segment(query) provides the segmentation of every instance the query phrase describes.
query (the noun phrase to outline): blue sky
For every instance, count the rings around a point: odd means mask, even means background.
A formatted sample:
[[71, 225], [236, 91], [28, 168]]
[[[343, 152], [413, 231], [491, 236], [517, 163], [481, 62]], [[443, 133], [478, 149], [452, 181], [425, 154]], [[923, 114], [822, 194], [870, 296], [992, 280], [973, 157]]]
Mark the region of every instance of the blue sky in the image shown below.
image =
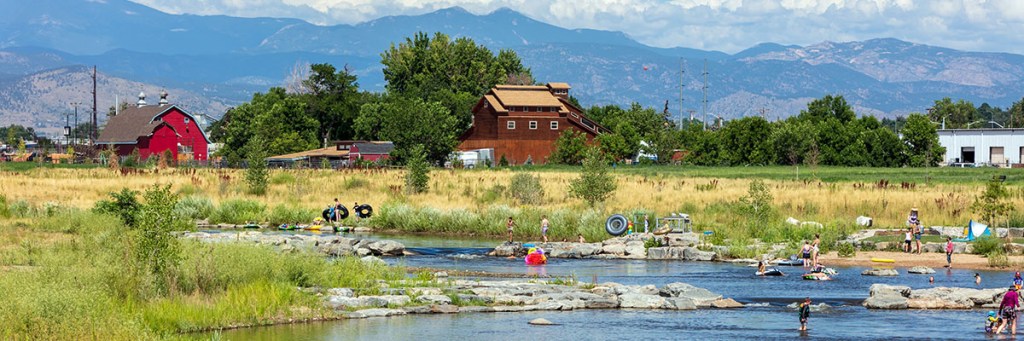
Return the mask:
[[648, 45], [663, 47], [689, 47], [734, 53], [762, 42], [804, 45], [825, 41], [848, 41], [892, 37], [917, 43], [977, 51], [1024, 53], [1024, 0], [685, 0], [344, 0], [134, 0], [140, 3], [168, 12], [207, 15], [217, 14], [248, 17], [286, 17], [303, 19], [319, 25], [353, 24], [391, 15], [419, 14], [457, 5], [480, 15], [502, 7], [508, 7], [535, 19], [568, 28], [586, 28], [621, 31]]

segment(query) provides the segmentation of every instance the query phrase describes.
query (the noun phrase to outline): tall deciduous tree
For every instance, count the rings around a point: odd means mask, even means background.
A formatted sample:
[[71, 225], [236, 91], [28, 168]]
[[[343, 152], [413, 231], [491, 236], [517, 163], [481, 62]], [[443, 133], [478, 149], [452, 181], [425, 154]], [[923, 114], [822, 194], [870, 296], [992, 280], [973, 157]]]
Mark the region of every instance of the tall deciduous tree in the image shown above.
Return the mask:
[[971, 102], [961, 99], [955, 102], [948, 97], [934, 101], [933, 108], [929, 114], [929, 119], [935, 122], [941, 122], [945, 119], [947, 129], [959, 129], [966, 128], [969, 123], [980, 121], [980, 116], [978, 110]]
[[458, 143], [458, 120], [449, 114], [448, 110], [438, 102], [427, 102], [419, 98], [411, 98], [389, 95], [377, 102], [364, 104], [361, 108], [360, 115], [355, 122], [356, 136], [364, 139], [393, 141], [395, 148], [391, 155], [395, 161], [402, 163], [409, 157], [413, 146], [422, 144], [428, 161], [434, 164], [441, 164], [448, 158]]
[[936, 126], [929, 120], [927, 116], [920, 114], [912, 114], [907, 117], [907, 122], [901, 131], [907, 149], [908, 159], [911, 166], [918, 167], [925, 167], [934, 166], [941, 162], [946, 149], [939, 144], [938, 136]]
[[360, 96], [358, 90], [357, 77], [349, 71], [347, 67], [337, 70], [332, 64], [312, 64], [310, 68], [309, 77], [303, 81], [303, 86], [309, 93], [301, 96], [306, 99], [308, 114], [319, 122], [318, 136], [327, 143], [332, 140], [349, 139], [353, 137], [352, 125], [359, 112]]
[[583, 163], [583, 168], [579, 178], [574, 180], [570, 184], [570, 194], [585, 201], [590, 205], [603, 202], [613, 193], [617, 186], [614, 178], [608, 172], [608, 165], [606, 160], [600, 150], [594, 147], [587, 149]]
[[247, 146], [254, 136], [262, 136], [265, 150], [270, 156], [301, 151], [316, 148], [319, 144], [318, 132], [321, 124], [306, 111], [306, 103], [296, 96], [286, 94], [284, 88], [271, 88], [267, 94], [258, 93], [254, 95], [252, 100], [231, 110], [221, 125], [224, 147], [220, 152], [230, 160], [237, 161], [248, 158]]
[[723, 148], [726, 152], [724, 156], [728, 165], [768, 165], [774, 157], [770, 140], [772, 133], [772, 127], [766, 120], [760, 117], [746, 117], [741, 119], [728, 122], [721, 131]]
[[834, 118], [843, 124], [853, 121], [856, 117], [856, 115], [843, 96], [826, 95], [825, 97], [811, 101], [807, 106], [806, 110], [801, 111], [800, 116], [801, 119], [807, 119], [816, 122], [824, 121], [829, 118]]
[[555, 150], [550, 156], [549, 162], [574, 165], [579, 164], [583, 161], [587, 147], [586, 135], [575, 129], [566, 129], [561, 134], [555, 143]]

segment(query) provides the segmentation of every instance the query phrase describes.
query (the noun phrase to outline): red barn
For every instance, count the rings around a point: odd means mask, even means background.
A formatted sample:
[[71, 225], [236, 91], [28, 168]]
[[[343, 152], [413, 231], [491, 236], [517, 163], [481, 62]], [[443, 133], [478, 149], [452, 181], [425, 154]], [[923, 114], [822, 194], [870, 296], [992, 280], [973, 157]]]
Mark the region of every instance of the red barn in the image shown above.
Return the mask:
[[565, 83], [549, 83], [542, 86], [497, 85], [486, 93], [473, 108], [473, 121], [471, 126], [460, 138], [459, 150], [464, 151], [483, 149], [494, 149], [493, 157], [500, 159], [503, 155], [511, 164], [523, 164], [529, 159], [535, 163], [546, 163], [549, 156], [555, 149], [555, 142], [563, 131], [570, 129], [582, 132], [591, 144], [595, 137], [606, 130], [583, 115], [582, 110], [571, 104], [568, 100], [570, 86]]
[[109, 119], [96, 143], [102, 148], [113, 148], [119, 156], [127, 156], [137, 149], [142, 159], [160, 154], [169, 149], [175, 160], [190, 160], [207, 160], [209, 141], [193, 115], [174, 105], [169, 105], [166, 100], [167, 94], [163, 91], [159, 105], [146, 105], [144, 93], [140, 93], [138, 105], [120, 112]]

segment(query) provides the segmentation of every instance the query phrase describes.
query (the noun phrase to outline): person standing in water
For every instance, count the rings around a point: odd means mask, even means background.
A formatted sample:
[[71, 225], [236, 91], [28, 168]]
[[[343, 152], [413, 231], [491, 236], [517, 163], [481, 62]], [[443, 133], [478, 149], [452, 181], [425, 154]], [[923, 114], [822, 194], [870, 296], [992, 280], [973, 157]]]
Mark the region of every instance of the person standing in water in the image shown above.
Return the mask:
[[1015, 287], [1010, 287], [1006, 294], [1005, 293], [999, 307], [999, 311], [1003, 321], [995, 331], [995, 334], [999, 334], [1007, 325], [1010, 325], [1011, 334], [1016, 335], [1017, 309], [1019, 305], [1019, 298], [1018, 293]]
[[1024, 279], [1021, 275], [1019, 271], [1014, 273], [1016, 274], [1015, 275], [1013, 279], [1013, 284], [1015, 288], [1015, 289], [1019, 291], [1024, 285]]
[[815, 237], [811, 245], [812, 249], [812, 260], [811, 264], [813, 265], [818, 264], [818, 257], [820, 249], [819, 248], [821, 242], [819, 234], [815, 234]]
[[799, 315], [800, 327], [799, 331], [806, 331], [810, 312], [811, 299], [808, 297], [806, 297], [804, 302], [800, 304], [798, 309]]
[[507, 222], [508, 243], [512, 243], [513, 241], [513, 231], [516, 224], [513, 219], [513, 217], [509, 216]]
[[810, 266], [811, 250], [811, 248], [808, 241], [805, 240], [805, 243], [802, 248], [801, 253], [802, 253], [803, 265], [806, 268]]
[[542, 215], [541, 227], [542, 239], [544, 243], [548, 243], [547, 231], [548, 233], [549, 222], [545, 215]]
[[951, 237], [947, 237], [947, 241], [945, 249], [946, 253], [947, 263], [946, 267], [951, 269], [951, 256], [953, 253], [954, 249], [954, 245]]

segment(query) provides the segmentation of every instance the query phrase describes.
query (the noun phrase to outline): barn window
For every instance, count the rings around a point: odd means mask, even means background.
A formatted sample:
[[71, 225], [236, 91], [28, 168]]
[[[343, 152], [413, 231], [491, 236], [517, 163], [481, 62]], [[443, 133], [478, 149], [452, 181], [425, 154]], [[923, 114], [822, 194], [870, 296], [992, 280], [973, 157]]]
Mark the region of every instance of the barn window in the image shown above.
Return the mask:
[[186, 125], [190, 123], [190, 119], [188, 117], [184, 117], [184, 124], [186, 124]]
[[529, 121], [529, 129], [534, 130], [538, 128], [538, 124], [537, 121]]
[[553, 130], [558, 130], [558, 121], [551, 121], [550, 124], [550, 129]]
[[507, 129], [512, 130], [516, 129], [515, 128], [515, 121], [507, 121]]

